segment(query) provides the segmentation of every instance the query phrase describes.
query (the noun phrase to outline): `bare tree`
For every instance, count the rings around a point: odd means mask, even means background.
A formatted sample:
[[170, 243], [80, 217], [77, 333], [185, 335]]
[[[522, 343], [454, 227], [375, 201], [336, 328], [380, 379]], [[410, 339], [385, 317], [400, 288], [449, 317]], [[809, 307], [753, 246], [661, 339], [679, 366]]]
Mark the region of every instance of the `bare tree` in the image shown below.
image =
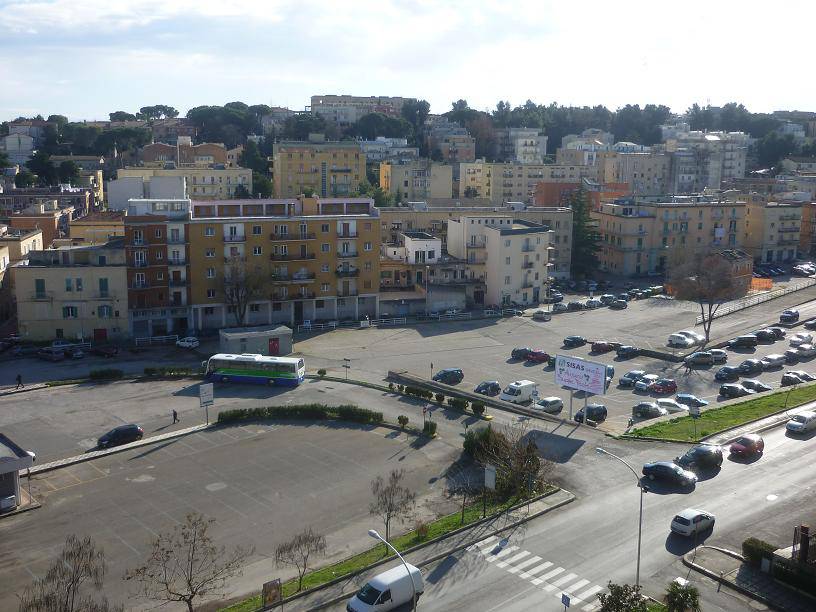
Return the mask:
[[415, 503], [416, 494], [402, 484], [404, 477], [404, 470], [400, 469], [391, 471], [387, 483], [380, 475], [371, 481], [371, 488], [374, 499], [369, 508], [371, 516], [378, 516], [384, 523], [386, 541], [390, 541], [390, 526], [393, 519], [401, 520], [407, 518]]
[[89, 589], [98, 593], [102, 588], [106, 570], [106, 565], [103, 551], [96, 548], [90, 536], [80, 541], [75, 535], [70, 535], [66, 540], [65, 546], [59, 556], [51, 565], [45, 575], [26, 588], [20, 598], [20, 612], [111, 612], [123, 609], [112, 605], [103, 596], [96, 600], [94, 593], [85, 592]]
[[460, 524], [464, 524], [465, 514], [468, 500], [473, 498], [479, 492], [479, 484], [474, 464], [464, 465], [461, 463], [455, 463], [448, 470], [446, 476], [448, 478], [447, 491], [450, 496], [461, 496], [461, 511]]
[[209, 527], [215, 521], [198, 514], [192, 513], [187, 515], [185, 522], [169, 532], [162, 533], [154, 540], [149, 557], [144, 564], [127, 572], [124, 579], [138, 581], [141, 595], [149, 599], [165, 603], [182, 602], [186, 604], [189, 612], [194, 610], [193, 602], [204, 596], [220, 597], [228, 580], [242, 574], [242, 567], [254, 550], [237, 547], [228, 554], [223, 547], [216, 546], [209, 534]]
[[275, 550], [275, 560], [278, 565], [286, 565], [295, 567], [298, 573], [298, 592], [302, 589], [303, 579], [309, 568], [309, 562], [312, 557], [325, 554], [327, 546], [324, 535], [313, 532], [312, 527], [308, 527], [302, 532], [296, 535], [292, 539], [277, 546]]
[[247, 310], [250, 302], [262, 296], [267, 283], [260, 268], [249, 269], [242, 256], [231, 256], [225, 263], [221, 286], [222, 293], [227, 307], [232, 311], [237, 326], [244, 325]]
[[699, 306], [706, 340], [710, 340], [710, 332], [714, 317], [722, 304], [733, 299], [746, 289], [735, 280], [733, 268], [722, 255], [715, 253], [704, 254], [693, 254], [687, 259], [678, 261], [669, 272], [669, 283], [674, 292], [676, 299], [696, 302]]

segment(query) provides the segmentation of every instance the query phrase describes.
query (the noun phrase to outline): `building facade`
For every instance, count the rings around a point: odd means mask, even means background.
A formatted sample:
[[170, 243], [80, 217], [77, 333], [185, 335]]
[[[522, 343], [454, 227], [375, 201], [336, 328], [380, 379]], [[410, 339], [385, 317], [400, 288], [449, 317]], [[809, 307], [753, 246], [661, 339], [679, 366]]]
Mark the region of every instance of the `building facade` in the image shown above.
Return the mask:
[[124, 226], [125, 211], [99, 211], [78, 219], [71, 220], [69, 226], [69, 238], [74, 241], [89, 245], [106, 243], [116, 237], [125, 237]]
[[322, 117], [339, 125], [350, 125], [355, 123], [363, 116], [373, 113], [380, 113], [391, 116], [400, 116], [403, 104], [412, 98], [380, 96], [365, 96], [333, 95], [311, 95], [310, 106], [311, 113]]
[[800, 235], [802, 231], [802, 219], [803, 215], [801, 202], [767, 202], [762, 199], [749, 199], [745, 216], [743, 249], [752, 256], [757, 263], [767, 263], [791, 261], [796, 258], [800, 245]]
[[[207, 167], [163, 168], [133, 167], [126, 167], [118, 170], [117, 175], [118, 180], [129, 178], [141, 179], [143, 183], [151, 183], [150, 197], [165, 197], [164, 194], [156, 194], [152, 188], [152, 184], [156, 178], [183, 179], [186, 184], [187, 195], [192, 198], [201, 200], [210, 199], [220, 199], [236, 197], [236, 191], [242, 186], [247, 192], [252, 193], [252, 170], [238, 167], [225, 167], [217, 165]], [[114, 185], [109, 185], [109, 200], [115, 198]]]
[[329, 142], [316, 140], [312, 142], [280, 142], [273, 147], [272, 180], [275, 198], [294, 198], [302, 194], [312, 193], [322, 197], [345, 197], [356, 191], [360, 183], [366, 179], [366, 158], [358, 142]]
[[435, 198], [451, 198], [453, 186], [453, 166], [423, 159], [394, 163], [380, 163], [380, 188], [395, 196], [396, 201], [400, 202], [417, 201]]
[[192, 167], [207, 168], [214, 165], [222, 165], [226, 167], [237, 167], [236, 159], [244, 148], [240, 146], [229, 150], [221, 143], [204, 143], [193, 145], [189, 138], [182, 137], [176, 144], [168, 144], [160, 142], [150, 144], [143, 147], [140, 152], [140, 157], [144, 166], [149, 167], [164, 167], [171, 163], [180, 168]]
[[545, 162], [548, 138], [537, 128], [515, 128], [511, 127], [496, 130], [497, 141], [496, 146], [496, 156], [500, 161], [528, 164], [541, 164]]

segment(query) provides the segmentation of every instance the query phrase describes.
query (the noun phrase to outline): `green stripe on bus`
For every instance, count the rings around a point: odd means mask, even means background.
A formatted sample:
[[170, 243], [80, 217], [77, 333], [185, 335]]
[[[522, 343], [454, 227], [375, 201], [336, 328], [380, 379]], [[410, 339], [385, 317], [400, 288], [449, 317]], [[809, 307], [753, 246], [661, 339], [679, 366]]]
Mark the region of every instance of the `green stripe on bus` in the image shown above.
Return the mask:
[[289, 372], [268, 371], [262, 370], [241, 369], [231, 368], [219, 368], [215, 370], [215, 374], [228, 375], [235, 375], [250, 376], [266, 378], [270, 378], [274, 377], [281, 378], [296, 378], [298, 374]]

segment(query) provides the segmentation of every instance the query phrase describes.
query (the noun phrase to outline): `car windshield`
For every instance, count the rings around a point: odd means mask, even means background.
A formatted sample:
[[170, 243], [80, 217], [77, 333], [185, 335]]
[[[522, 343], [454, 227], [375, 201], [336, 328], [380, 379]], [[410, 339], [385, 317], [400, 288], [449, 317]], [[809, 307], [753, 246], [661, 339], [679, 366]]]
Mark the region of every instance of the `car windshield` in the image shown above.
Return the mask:
[[357, 593], [357, 598], [364, 603], [371, 605], [373, 605], [380, 595], [381, 591], [372, 586], [369, 582]]
[[513, 387], [507, 387], [504, 391], [505, 394], [514, 396], [520, 394], [520, 389]]
[[748, 446], [752, 444], [751, 440], [747, 438], [741, 437], [736, 440], [735, 443], [739, 445], [746, 446]]
[[802, 423], [806, 422], [806, 418], [804, 416], [800, 415], [795, 415], [792, 419], [792, 421], [794, 421]]
[[679, 524], [687, 526], [691, 524], [690, 523], [689, 519], [687, 519], [679, 515], [674, 518], [674, 522], [678, 523]]

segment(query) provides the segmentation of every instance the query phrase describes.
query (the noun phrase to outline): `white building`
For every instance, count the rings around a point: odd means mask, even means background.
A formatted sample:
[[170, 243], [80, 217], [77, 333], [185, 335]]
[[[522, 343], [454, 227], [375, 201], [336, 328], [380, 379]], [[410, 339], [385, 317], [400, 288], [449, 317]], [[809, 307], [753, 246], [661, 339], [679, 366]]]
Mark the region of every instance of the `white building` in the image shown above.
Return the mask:
[[544, 163], [547, 147], [548, 137], [542, 134], [540, 130], [533, 128], [511, 128], [500, 129], [496, 131], [497, 139], [496, 145], [497, 149], [496, 153], [498, 158], [504, 161], [523, 163]]
[[35, 152], [34, 138], [26, 134], [16, 133], [12, 133], [2, 137], [3, 148], [11, 164], [16, 164], [23, 165]]
[[174, 200], [187, 198], [187, 189], [186, 178], [182, 176], [153, 176], [146, 180], [142, 177], [133, 176], [115, 179], [108, 182], [106, 188], [109, 210], [123, 210], [128, 208], [129, 199], [153, 199]]
[[367, 162], [395, 161], [416, 159], [420, 156], [418, 147], [409, 147], [406, 138], [387, 138], [381, 136], [372, 141], [360, 141], [361, 150], [365, 153]]

